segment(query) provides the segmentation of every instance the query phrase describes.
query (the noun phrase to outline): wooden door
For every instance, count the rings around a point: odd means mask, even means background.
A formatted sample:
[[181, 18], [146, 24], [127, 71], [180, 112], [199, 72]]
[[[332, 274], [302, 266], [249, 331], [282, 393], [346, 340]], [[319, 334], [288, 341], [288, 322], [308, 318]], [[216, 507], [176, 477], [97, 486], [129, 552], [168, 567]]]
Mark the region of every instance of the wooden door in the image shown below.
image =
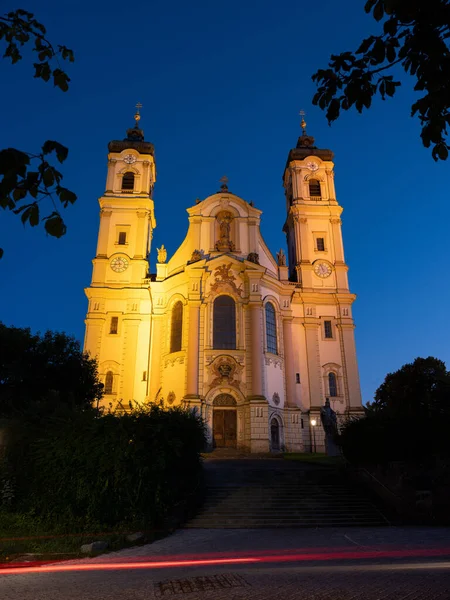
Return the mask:
[[235, 410], [226, 410], [214, 409], [213, 418], [213, 429], [214, 447], [236, 447], [237, 443], [237, 415]]

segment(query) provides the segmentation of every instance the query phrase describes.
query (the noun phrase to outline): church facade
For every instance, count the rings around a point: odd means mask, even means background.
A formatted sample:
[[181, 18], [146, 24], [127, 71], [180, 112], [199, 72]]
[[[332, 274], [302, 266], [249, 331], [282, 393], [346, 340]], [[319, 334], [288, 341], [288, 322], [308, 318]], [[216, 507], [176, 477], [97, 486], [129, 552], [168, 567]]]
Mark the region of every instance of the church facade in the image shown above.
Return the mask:
[[332, 151], [317, 148], [304, 123], [297, 145], [289, 152], [283, 176], [286, 204], [287, 258], [281, 250], [274, 259], [260, 232], [262, 211], [229, 190], [225, 178], [219, 191], [187, 208], [189, 227], [185, 240], [168, 260], [164, 245], [159, 248], [155, 273], [150, 273], [148, 259], [156, 222], [153, 195], [156, 173], [153, 145], [145, 140], [136, 114], [136, 126], [128, 131], [126, 139], [109, 143], [106, 190], [100, 200], [100, 225], [91, 285], [86, 290], [89, 305], [86, 320], [85, 350], [98, 359], [100, 376], [105, 386], [104, 405], [125, 409], [130, 402], [164, 402], [165, 406], [189, 406], [205, 418], [209, 447], [234, 447], [252, 452], [323, 450], [323, 433], [320, 423], [320, 409], [327, 398], [339, 417], [362, 414], [362, 408], [352, 314], [353, 295], [349, 289], [341, 229], [342, 208], [336, 200]]

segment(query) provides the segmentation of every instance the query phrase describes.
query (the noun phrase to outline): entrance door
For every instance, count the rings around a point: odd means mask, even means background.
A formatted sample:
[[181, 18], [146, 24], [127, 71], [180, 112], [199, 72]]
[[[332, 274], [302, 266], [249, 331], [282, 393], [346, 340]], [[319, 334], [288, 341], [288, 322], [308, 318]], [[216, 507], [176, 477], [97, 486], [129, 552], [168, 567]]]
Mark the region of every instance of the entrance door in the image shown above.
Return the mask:
[[271, 442], [272, 450], [279, 450], [280, 448], [280, 439], [279, 424], [277, 420], [276, 419], [272, 419], [271, 424]]
[[214, 409], [213, 416], [213, 427], [214, 447], [229, 447], [236, 448], [237, 444], [237, 415], [236, 410], [228, 410]]

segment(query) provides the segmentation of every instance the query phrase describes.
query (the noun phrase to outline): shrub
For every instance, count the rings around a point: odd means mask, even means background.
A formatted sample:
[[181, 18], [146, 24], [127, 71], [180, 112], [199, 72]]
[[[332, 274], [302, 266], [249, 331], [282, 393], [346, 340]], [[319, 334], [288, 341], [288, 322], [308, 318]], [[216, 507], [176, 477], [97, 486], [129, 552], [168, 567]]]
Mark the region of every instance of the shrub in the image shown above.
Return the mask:
[[68, 520], [78, 521], [82, 519], [108, 525], [145, 519], [150, 526], [160, 523], [178, 501], [183, 499], [195, 486], [201, 470], [200, 454], [204, 446], [204, 429], [202, 421], [192, 412], [177, 408], [167, 410], [155, 405], [121, 415], [111, 414], [99, 416], [94, 413], [75, 413], [69, 417], [52, 417], [38, 431], [34, 428], [26, 450], [17, 457], [16, 472], [18, 477], [17, 506], [20, 510], [34, 511], [41, 516], [63, 517]]
[[360, 419], [349, 421], [342, 426], [338, 442], [346, 459], [356, 465], [384, 465], [392, 461], [419, 462], [439, 456], [443, 457], [449, 456], [450, 450], [446, 438], [449, 424], [446, 419], [425, 419], [392, 417], [386, 414], [374, 413]]

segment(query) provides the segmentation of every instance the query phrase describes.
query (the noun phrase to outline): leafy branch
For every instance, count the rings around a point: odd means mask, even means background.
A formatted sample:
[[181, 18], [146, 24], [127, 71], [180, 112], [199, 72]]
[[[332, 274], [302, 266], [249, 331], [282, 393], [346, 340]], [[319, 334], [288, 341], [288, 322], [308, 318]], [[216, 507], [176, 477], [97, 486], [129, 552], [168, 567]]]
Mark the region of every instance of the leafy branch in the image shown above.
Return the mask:
[[[44, 220], [46, 233], [58, 238], [65, 234], [66, 228], [55, 201], [55, 196], [64, 207], [74, 203], [77, 197], [74, 193], [61, 185], [62, 175], [49, 161], [50, 155], [54, 153], [59, 163], [64, 163], [68, 154], [68, 148], [54, 141], [46, 141], [37, 155], [12, 148], [0, 150], [0, 207], [20, 216], [23, 224], [28, 223], [34, 227]], [[33, 13], [20, 9], [0, 16], [0, 39], [7, 44], [2, 58], [9, 59], [13, 65], [23, 58], [21, 49], [27, 44], [32, 44], [38, 59], [34, 63], [34, 77], [46, 82], [53, 81], [54, 86], [65, 92], [69, 89], [70, 78], [61, 67], [61, 61], [74, 62], [74, 52], [61, 44], [55, 48], [46, 37], [46, 28], [35, 19]], [[40, 202], [45, 199], [50, 200], [54, 211], [42, 218], [40, 212]], [[31, 203], [23, 203], [28, 199], [33, 199]], [[4, 253], [0, 248], [0, 258]]]
[[447, 128], [450, 123], [450, 53], [448, 42], [450, 35], [450, 9], [449, 0], [391, 0], [366, 0], [365, 13], [372, 13], [374, 19], [382, 25], [382, 33], [365, 38], [356, 51], [332, 55], [327, 69], [319, 69], [312, 77], [318, 88], [312, 102], [325, 111], [330, 124], [340, 116], [341, 111], [355, 107], [358, 112], [370, 108], [373, 99], [378, 93], [383, 100], [394, 95], [401, 82], [392, 75], [382, 73], [400, 64], [405, 72], [417, 80], [413, 90], [425, 93], [411, 105], [411, 116], [418, 116], [422, 126], [421, 136], [424, 146], [428, 148], [432, 145], [433, 160], [444, 160], [448, 157]]

